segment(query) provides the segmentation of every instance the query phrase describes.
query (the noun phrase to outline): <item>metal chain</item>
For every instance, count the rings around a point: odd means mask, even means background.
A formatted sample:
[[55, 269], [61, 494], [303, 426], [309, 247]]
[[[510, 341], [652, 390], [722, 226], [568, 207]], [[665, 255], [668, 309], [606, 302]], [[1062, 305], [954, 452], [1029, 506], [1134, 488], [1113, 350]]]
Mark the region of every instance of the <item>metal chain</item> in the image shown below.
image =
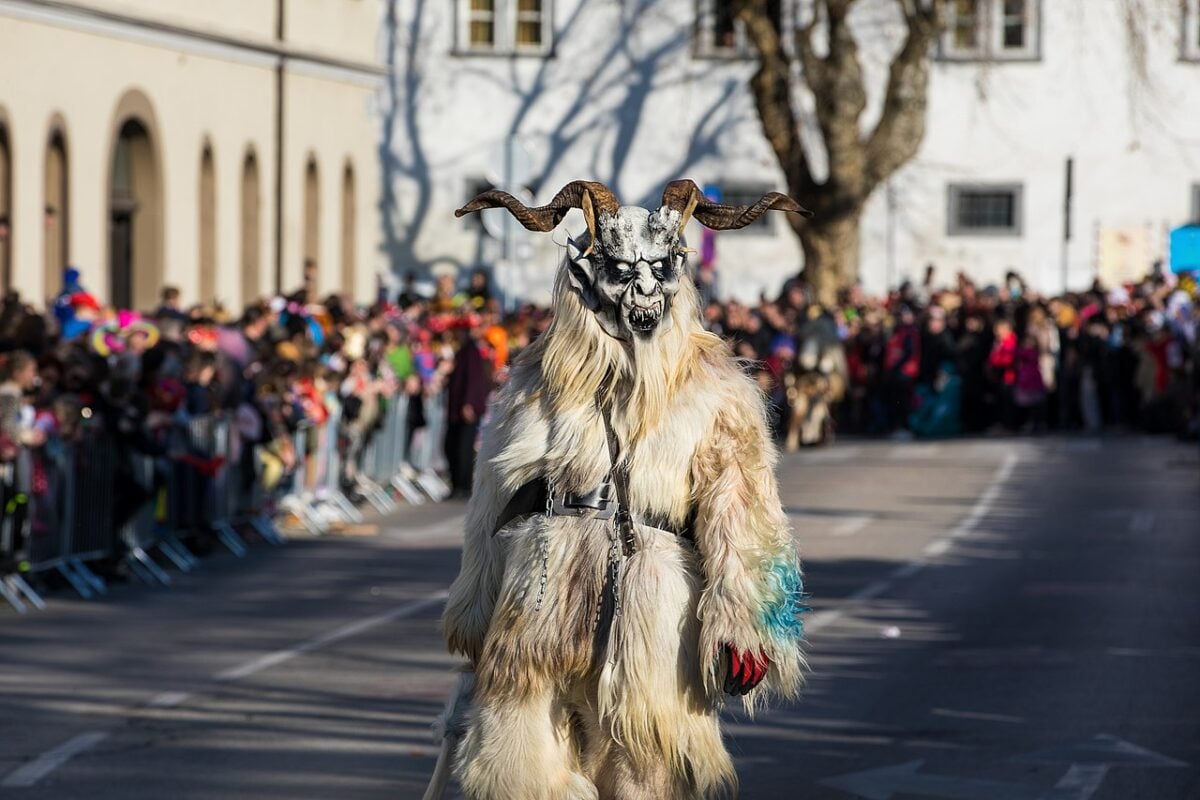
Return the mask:
[[539, 612], [542, 606], [546, 591], [548, 575], [548, 535], [544, 530], [542, 534], [539, 538], [539, 546], [541, 565], [540, 583], [535, 604], [535, 612]]

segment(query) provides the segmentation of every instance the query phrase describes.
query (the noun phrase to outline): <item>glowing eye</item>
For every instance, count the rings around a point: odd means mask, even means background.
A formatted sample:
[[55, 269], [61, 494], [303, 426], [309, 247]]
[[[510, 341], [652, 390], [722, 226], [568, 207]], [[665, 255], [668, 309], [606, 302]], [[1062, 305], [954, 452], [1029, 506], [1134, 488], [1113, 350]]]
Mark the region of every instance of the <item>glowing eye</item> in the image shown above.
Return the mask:
[[612, 265], [613, 272], [617, 279], [623, 281], [627, 281], [633, 278], [635, 273], [631, 265], [623, 262], [617, 262]]

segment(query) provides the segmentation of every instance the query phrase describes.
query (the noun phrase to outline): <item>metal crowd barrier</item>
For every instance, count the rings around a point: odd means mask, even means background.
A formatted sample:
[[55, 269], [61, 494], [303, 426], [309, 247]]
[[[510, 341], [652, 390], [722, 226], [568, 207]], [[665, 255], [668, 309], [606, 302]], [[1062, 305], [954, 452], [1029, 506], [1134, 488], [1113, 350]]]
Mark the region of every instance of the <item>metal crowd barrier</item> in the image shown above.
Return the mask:
[[248, 534], [275, 545], [284, 541], [271, 520], [278, 513], [288, 513], [313, 534], [322, 534], [336, 524], [364, 519], [350, 497], [354, 495], [384, 513], [396, 507], [391, 491], [411, 505], [443, 499], [450, 492], [437, 473], [445, 427], [445, 404], [439, 396], [422, 398], [426, 426], [415, 432], [409, 428], [409, 397], [400, 393], [387, 402], [376, 425], [364, 432], [345, 422], [336, 396], [328, 398], [329, 418], [319, 426], [303, 425], [293, 434], [295, 465], [270, 492], [264, 487], [263, 447], [243, 442], [232, 416], [217, 414], [177, 421], [157, 433], [157, 452], [142, 452], [123, 446], [98, 428], [86, 429], [76, 442], [53, 439], [37, 449], [22, 449], [14, 462], [0, 464], [0, 597], [20, 612], [46, 605], [27, 577], [56, 572], [84, 599], [107, 593], [107, 585], [94, 565], [123, 566], [135, 578], [150, 585], [171, 585], [170, 567], [188, 573], [201, 564], [187, 543], [195, 537], [209, 537], [239, 557], [246, 555]]

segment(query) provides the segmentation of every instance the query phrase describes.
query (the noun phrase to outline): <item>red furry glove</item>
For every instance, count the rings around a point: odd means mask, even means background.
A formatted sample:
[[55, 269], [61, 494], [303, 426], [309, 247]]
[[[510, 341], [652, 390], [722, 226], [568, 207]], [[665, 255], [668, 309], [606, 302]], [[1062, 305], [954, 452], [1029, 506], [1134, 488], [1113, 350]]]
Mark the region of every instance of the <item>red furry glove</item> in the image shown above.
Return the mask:
[[763, 654], [753, 654], [742, 651], [731, 645], [724, 645], [724, 651], [727, 668], [724, 690], [728, 695], [739, 696], [744, 695], [756, 687], [764, 678], [770, 665], [769, 659]]

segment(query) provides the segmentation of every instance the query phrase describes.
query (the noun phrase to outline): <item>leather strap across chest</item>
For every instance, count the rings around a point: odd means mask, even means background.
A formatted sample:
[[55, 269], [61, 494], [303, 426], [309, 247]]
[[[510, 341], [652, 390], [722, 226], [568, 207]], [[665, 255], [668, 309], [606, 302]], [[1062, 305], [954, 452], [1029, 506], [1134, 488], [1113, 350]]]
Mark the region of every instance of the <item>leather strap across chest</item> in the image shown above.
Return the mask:
[[[498, 517], [493, 528], [493, 535], [515, 520], [532, 515], [563, 516], [581, 517], [600, 520], [612, 519], [618, 512], [618, 503], [613, 482], [608, 479], [587, 493], [551, 495], [549, 484], [544, 477], [538, 477], [521, 486], [513, 495]], [[693, 539], [690, 521], [684, 526], [674, 525], [666, 520], [632, 513], [632, 522], [661, 530], [689, 540]]]

